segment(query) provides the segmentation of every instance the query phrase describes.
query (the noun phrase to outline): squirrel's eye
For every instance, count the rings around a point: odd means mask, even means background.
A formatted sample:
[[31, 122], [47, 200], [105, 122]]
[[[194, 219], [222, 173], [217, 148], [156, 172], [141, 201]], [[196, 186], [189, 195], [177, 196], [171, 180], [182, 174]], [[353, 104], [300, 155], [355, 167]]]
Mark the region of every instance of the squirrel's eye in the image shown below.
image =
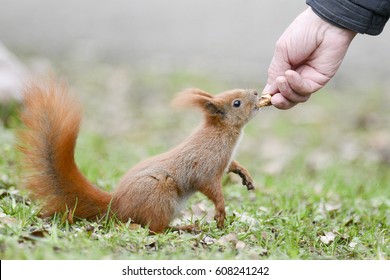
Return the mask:
[[241, 101], [240, 100], [236, 100], [233, 102], [233, 106], [237, 108], [240, 107], [241, 103]]

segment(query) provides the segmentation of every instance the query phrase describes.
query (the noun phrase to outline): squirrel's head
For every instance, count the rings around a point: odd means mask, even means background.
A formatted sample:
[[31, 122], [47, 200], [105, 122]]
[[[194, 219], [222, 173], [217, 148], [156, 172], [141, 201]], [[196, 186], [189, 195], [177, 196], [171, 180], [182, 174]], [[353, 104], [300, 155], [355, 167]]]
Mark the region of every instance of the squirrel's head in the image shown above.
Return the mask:
[[214, 96], [202, 90], [193, 88], [184, 91], [177, 96], [173, 103], [177, 107], [181, 108], [186, 107], [195, 107], [201, 109], [205, 115], [210, 124], [218, 124], [228, 126], [232, 126], [240, 128], [244, 126], [247, 122], [255, 116], [259, 109], [259, 96], [255, 89], [238, 89], [226, 91]]

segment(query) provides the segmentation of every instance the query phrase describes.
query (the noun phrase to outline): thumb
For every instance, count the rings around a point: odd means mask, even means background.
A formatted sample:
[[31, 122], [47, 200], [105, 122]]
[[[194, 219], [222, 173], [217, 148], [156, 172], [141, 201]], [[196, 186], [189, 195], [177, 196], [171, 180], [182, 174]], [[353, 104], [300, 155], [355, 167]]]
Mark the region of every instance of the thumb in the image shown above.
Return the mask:
[[262, 94], [268, 94], [272, 95], [278, 92], [279, 91], [276, 83], [274, 81], [272, 84], [268, 83], [266, 85], [262, 91]]

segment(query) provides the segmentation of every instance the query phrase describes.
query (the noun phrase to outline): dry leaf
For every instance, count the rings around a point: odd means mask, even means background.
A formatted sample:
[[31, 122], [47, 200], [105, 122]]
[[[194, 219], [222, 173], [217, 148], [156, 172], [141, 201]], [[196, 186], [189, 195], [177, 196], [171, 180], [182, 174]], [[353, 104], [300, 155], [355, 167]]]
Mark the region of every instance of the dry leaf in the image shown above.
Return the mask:
[[141, 228], [141, 225], [140, 224], [132, 223], [129, 225], [128, 224], [128, 228], [131, 230], [137, 230]]
[[157, 251], [158, 249], [158, 245], [156, 241], [152, 242], [148, 244], [145, 245], [145, 248], [150, 250]]
[[334, 241], [334, 240], [336, 236], [333, 232], [326, 232], [324, 236], [320, 236], [320, 240], [325, 244], [329, 244]]
[[47, 230], [41, 228], [31, 227], [30, 229], [30, 233], [26, 235], [27, 234], [20, 236], [19, 241], [20, 243], [24, 243], [25, 241], [29, 241], [33, 243], [34, 243], [38, 240], [45, 237], [50, 234], [46, 231]]
[[355, 242], [351, 241], [353, 242], [350, 242], [348, 246], [353, 249], [355, 248], [355, 246], [359, 243]]
[[261, 206], [257, 209], [262, 212], [269, 213], [269, 209], [265, 207]]
[[42, 238], [50, 234], [44, 229], [33, 229], [35, 230], [31, 231], [30, 236], [36, 237], [38, 238]]
[[17, 219], [13, 217], [7, 215], [3, 213], [0, 213], [1, 214], [0, 219], [0, 223], [6, 224], [9, 225], [15, 224], [17, 223]]
[[359, 238], [355, 237], [354, 237], [350, 243], [347, 245], [351, 248], [354, 249], [360, 242]]
[[87, 226], [86, 224], [85, 231], [88, 233], [92, 233], [94, 231], [94, 227], [92, 225], [88, 224]]
[[237, 236], [237, 234], [235, 233], [230, 233], [228, 234], [223, 236], [219, 239], [218, 239], [217, 243], [221, 245], [226, 245], [231, 242], [236, 243], [238, 241]]
[[237, 241], [236, 246], [235, 244], [235, 248], [238, 250], [242, 250], [245, 249], [246, 245], [243, 241]]
[[211, 245], [215, 243], [216, 241], [217, 240], [211, 237], [206, 235], [200, 242], [202, 244], [207, 245]]
[[335, 202], [337, 203], [325, 203], [324, 206], [325, 211], [330, 212], [336, 211], [337, 210], [341, 208], [342, 205], [343, 204]]
[[235, 211], [233, 212], [234, 216], [235, 216], [240, 218], [240, 222], [241, 221], [251, 226], [253, 226], [259, 223], [258, 219], [255, 218], [245, 213], [242, 213], [242, 214]]
[[342, 207], [342, 203], [338, 202], [321, 202], [319, 205], [319, 211], [322, 216], [326, 217], [330, 214], [332, 214], [337, 211]]

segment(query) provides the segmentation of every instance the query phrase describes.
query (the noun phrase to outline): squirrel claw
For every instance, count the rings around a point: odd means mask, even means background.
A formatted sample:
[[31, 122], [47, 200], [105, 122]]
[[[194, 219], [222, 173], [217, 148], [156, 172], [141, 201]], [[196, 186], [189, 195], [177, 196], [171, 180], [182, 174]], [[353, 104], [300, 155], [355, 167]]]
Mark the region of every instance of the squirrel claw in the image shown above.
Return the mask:
[[217, 223], [217, 227], [220, 229], [224, 227], [224, 222], [226, 215], [226, 213], [224, 212], [217, 212], [215, 216], [214, 217], [214, 218]]
[[255, 186], [250, 182], [246, 183], [248, 184], [244, 184], [247, 186], [247, 190], [255, 190]]

